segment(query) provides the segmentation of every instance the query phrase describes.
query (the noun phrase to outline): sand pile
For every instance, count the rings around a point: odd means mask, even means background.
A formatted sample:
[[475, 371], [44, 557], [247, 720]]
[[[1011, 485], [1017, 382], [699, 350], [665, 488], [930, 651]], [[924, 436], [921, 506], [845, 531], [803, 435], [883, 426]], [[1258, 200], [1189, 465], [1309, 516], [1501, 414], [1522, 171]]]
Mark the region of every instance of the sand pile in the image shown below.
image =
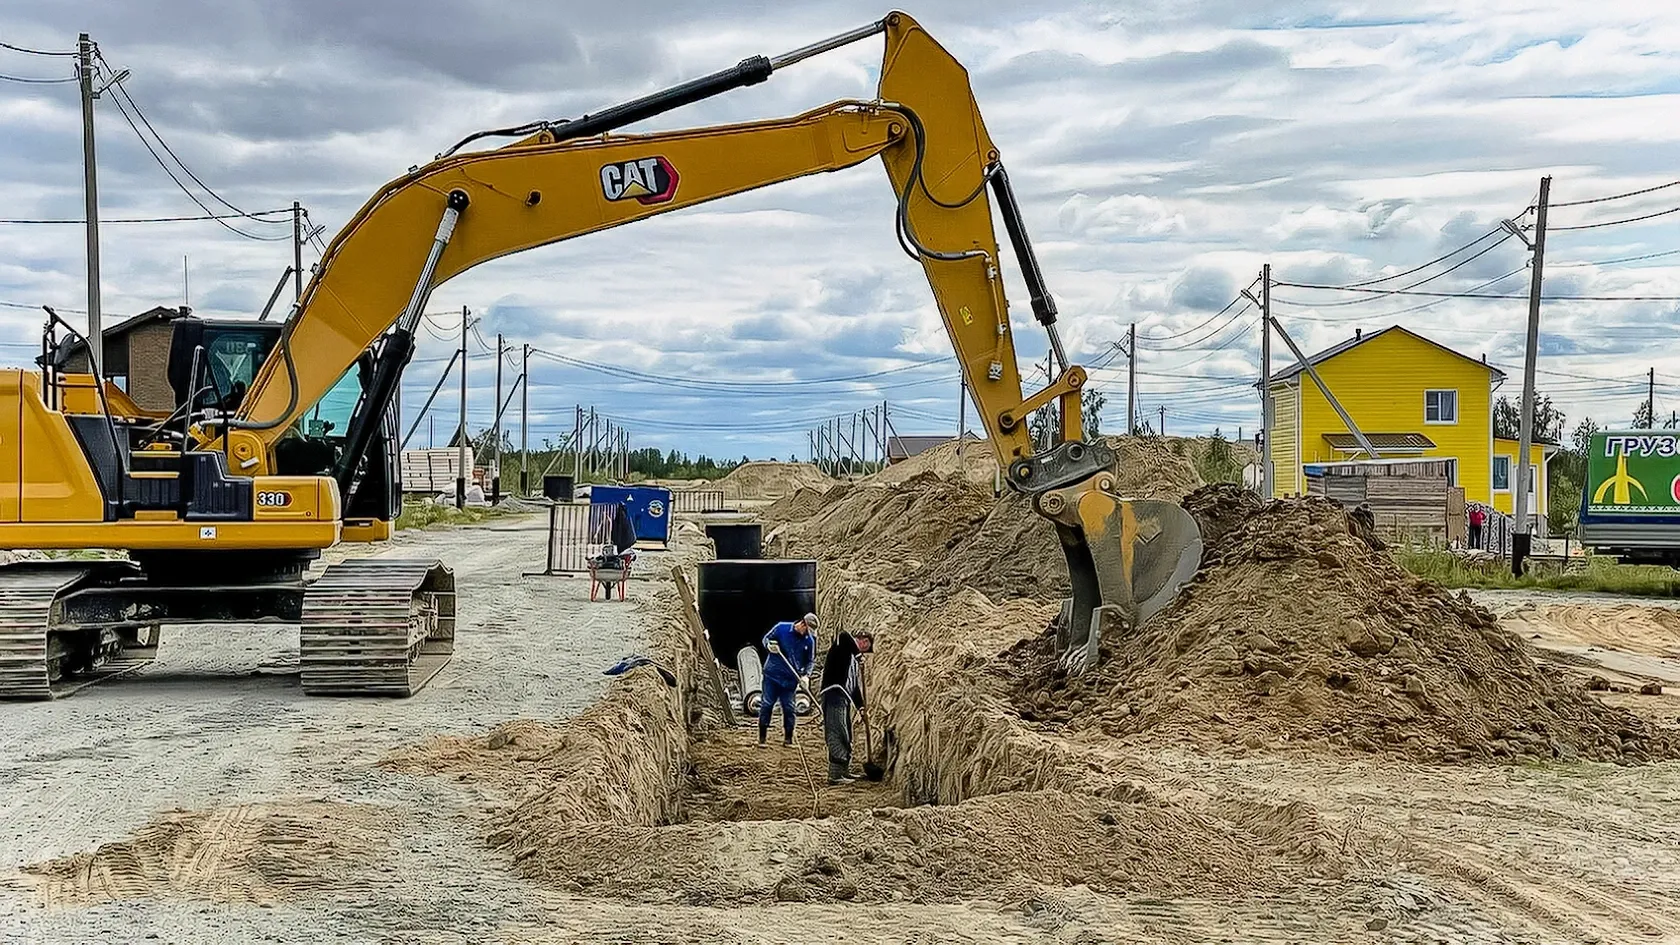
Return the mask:
[[944, 561], [951, 550], [986, 519], [994, 501], [990, 493], [964, 483], [927, 474], [894, 486], [859, 484], [824, 495], [819, 509], [800, 522], [772, 522], [774, 539], [766, 538], [779, 554], [789, 557], [809, 557], [842, 563], [846, 570], [894, 588], [906, 584], [910, 575]]
[[1179, 500], [1203, 483], [1192, 461], [1193, 440], [1170, 437], [1117, 436], [1102, 438], [1117, 454], [1115, 469], [1117, 480], [1116, 489], [1123, 497]]
[[650, 669], [636, 670], [614, 682], [605, 696], [568, 724], [557, 726], [526, 720], [503, 723], [480, 737], [437, 737], [415, 747], [388, 755], [381, 763], [396, 770], [452, 776], [459, 781], [488, 784], [506, 799], [492, 817], [490, 845], [507, 850], [518, 863], [542, 855], [546, 836], [579, 824], [607, 822], [647, 825], [664, 823], [678, 816], [679, 786], [687, 771], [687, 695], [693, 678], [694, 651], [688, 630], [677, 622], [676, 593], [669, 588], [660, 595], [650, 631], [653, 652], [678, 675], [678, 689], [667, 688]]
[[739, 465], [727, 475], [717, 481], [714, 487], [724, 490], [726, 497], [740, 499], [775, 499], [795, 492], [801, 488], [826, 489], [836, 482], [811, 464], [767, 461], [753, 461]]
[[865, 482], [881, 484], [899, 483], [924, 474], [930, 474], [945, 479], [959, 479], [990, 490], [997, 481], [998, 467], [990, 441], [977, 439], [965, 440], [959, 452], [958, 442], [954, 439], [922, 453], [886, 467], [866, 478]]
[[804, 521], [823, 508], [831, 495], [833, 500], [838, 500], [840, 490], [848, 488], [850, 484], [842, 483], [826, 489], [809, 487], [801, 487], [777, 500], [762, 512], [765, 521], [775, 524]]
[[1099, 731], [1122, 740], [1261, 747], [1291, 744], [1328, 744], [1431, 761], [1524, 756], [1629, 761], [1680, 757], [1680, 745], [1672, 734], [1589, 696], [1580, 685], [1537, 667], [1525, 642], [1501, 628], [1491, 612], [1405, 572], [1391, 557], [1351, 534], [1343, 508], [1319, 497], [1268, 502], [1210, 545], [1209, 561], [1181, 599], [1142, 630], [1103, 643], [1104, 660], [1098, 672], [1070, 679], [1055, 669], [1049, 632], [1014, 648], [1002, 661], [1021, 718], [1059, 731]]

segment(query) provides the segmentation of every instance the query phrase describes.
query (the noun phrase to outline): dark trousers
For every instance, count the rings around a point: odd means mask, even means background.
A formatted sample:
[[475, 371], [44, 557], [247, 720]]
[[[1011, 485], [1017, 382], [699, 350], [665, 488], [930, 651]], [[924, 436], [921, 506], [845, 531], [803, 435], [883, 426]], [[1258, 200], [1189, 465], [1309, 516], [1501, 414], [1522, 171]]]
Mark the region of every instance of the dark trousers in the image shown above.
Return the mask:
[[1476, 549], [1482, 548], [1482, 534], [1483, 528], [1482, 524], [1472, 523], [1468, 527], [1469, 534], [1468, 539], [1469, 547]]
[[782, 708], [784, 733], [787, 741], [792, 741], [795, 725], [794, 697], [797, 690], [797, 683], [782, 681], [766, 673], [762, 681], [762, 698], [759, 714], [759, 741], [764, 742], [767, 736], [769, 724], [774, 707], [779, 703]]
[[828, 777], [831, 781], [846, 777], [850, 766], [852, 751], [851, 701], [843, 691], [832, 689], [823, 693], [822, 700], [824, 733], [828, 752]]

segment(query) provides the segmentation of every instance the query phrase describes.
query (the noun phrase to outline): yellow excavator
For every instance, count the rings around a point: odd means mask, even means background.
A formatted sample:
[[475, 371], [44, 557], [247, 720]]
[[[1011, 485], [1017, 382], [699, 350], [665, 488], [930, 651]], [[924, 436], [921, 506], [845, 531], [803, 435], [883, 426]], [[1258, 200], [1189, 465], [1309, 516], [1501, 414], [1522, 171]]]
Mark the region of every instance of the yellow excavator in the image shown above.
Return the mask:
[[[1088, 374], [1068, 360], [1056, 326], [1057, 311], [1027, 236], [1008, 175], [978, 111], [965, 69], [907, 14], [894, 12], [876, 22], [773, 58], [753, 57], [722, 71], [584, 116], [479, 132], [380, 189], [332, 240], [303, 294], [284, 321], [178, 319], [166, 370], [178, 406], [168, 415], [142, 410], [107, 379], [65, 370], [67, 351], [88, 341], [49, 309], [38, 368], [0, 370], [0, 549], [123, 549], [126, 559], [21, 561], [0, 568], [0, 698], [47, 699], [151, 658], [161, 623], [298, 622], [305, 693], [411, 695], [443, 665], [453, 650], [455, 599], [453, 573], [436, 560], [350, 558], [309, 575], [325, 548], [387, 538], [401, 503], [394, 400], [429, 295], [441, 282], [490, 259], [881, 156], [897, 199], [894, 226], [903, 251], [921, 263], [1006, 480], [1058, 527], [1073, 584], [1061, 641], [1070, 666], [1090, 662], [1105, 622], [1141, 622], [1172, 597], [1198, 566], [1201, 542], [1193, 519], [1173, 503], [1126, 499], [1115, 492], [1113, 450], [1082, 435], [1081, 391]], [[781, 68], [877, 34], [886, 36], [877, 99], [839, 101], [789, 118], [648, 134], [617, 134], [617, 129], [732, 89], [766, 81]], [[1049, 386], [1023, 397], [993, 220], [994, 200], [1058, 370]], [[1026, 427], [1029, 414], [1055, 403], [1062, 421], [1053, 447], [1037, 451]], [[490, 151], [463, 148], [494, 136], [515, 139]]]

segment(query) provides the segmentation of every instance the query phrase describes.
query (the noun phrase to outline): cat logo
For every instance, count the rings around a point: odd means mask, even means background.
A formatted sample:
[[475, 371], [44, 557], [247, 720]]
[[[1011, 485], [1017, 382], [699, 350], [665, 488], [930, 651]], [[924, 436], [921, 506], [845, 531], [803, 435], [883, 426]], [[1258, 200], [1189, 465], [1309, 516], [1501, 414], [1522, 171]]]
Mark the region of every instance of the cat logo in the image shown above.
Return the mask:
[[668, 202], [674, 197], [679, 181], [679, 174], [673, 165], [663, 156], [653, 156], [606, 165], [599, 169], [603, 195], [611, 202], [633, 198], [644, 206]]

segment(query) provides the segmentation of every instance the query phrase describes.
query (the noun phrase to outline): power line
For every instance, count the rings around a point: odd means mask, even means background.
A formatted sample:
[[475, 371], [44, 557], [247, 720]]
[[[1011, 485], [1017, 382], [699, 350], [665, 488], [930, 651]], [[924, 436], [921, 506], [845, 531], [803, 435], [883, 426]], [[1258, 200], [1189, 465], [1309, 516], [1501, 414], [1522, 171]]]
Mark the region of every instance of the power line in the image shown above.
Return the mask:
[[[1312, 286], [1318, 288], [1354, 292], [1380, 294], [1421, 294], [1407, 291], [1438, 280], [1494, 250], [1516, 235], [1508, 232], [1504, 237], [1463, 260], [1440, 272], [1397, 289], [1372, 289], [1358, 283], [1345, 285], [1325, 286]], [[1334, 302], [1295, 302], [1291, 304], [1303, 307], [1326, 308], [1362, 304], [1368, 299], [1354, 299]], [[1307, 287], [1302, 285], [1283, 281], [1274, 281], [1273, 286]]]
[[75, 82], [79, 80], [79, 76], [74, 76], [62, 78], [44, 78], [15, 76], [7, 74], [0, 74], [0, 80], [24, 84], [59, 84]]
[[[1230, 320], [1194, 341], [1188, 341], [1180, 345], [1168, 347], [1156, 347], [1152, 344], [1147, 346], [1142, 342], [1154, 342], [1192, 333], [1209, 324], [1246, 299], [1240, 292], [1216, 314], [1192, 329], [1161, 338], [1138, 338], [1139, 347], [1147, 347], [1151, 350], [1166, 353], [1175, 351], [1192, 349], [1224, 331], [1230, 325]], [[1231, 320], [1241, 316], [1242, 309], [1232, 316]], [[1247, 288], [1252, 289], [1254, 282]]]
[[1348, 286], [1368, 286], [1414, 274], [1446, 260], [1472, 247], [1500, 231], [1497, 227], [1483, 234], [1470, 242], [1434, 259], [1407, 270], [1390, 275], [1360, 282], [1349, 283]]
[[183, 183], [164, 161], [131, 118], [123, 104], [123, 96], [118, 95], [111, 99], [117, 106], [120, 113], [154, 160], [165, 172], [181, 191], [212, 219], [224, 228], [245, 238], [257, 241], [272, 241], [289, 240], [291, 235], [287, 234], [271, 237], [261, 236], [245, 232], [221, 219]]
[[[1225, 314], [1229, 309], [1243, 298], [1240, 291], [1225, 307], [1201, 323], [1188, 329], [1164, 335], [1144, 338], [1139, 339], [1152, 342], [1169, 340], [1193, 333]], [[1243, 291], [1251, 290], [1260, 279], [1256, 278]]]
[[[1526, 300], [1528, 295], [1494, 294], [1475, 294], [1467, 292], [1453, 292], [1369, 289], [1352, 287], [1277, 281], [1273, 285], [1293, 288], [1370, 293], [1376, 295], [1390, 295], [1453, 298], [1514, 300]], [[1680, 296], [1572, 296], [1542, 295], [1540, 299], [1548, 301], [1680, 301]], [[1314, 307], [1314, 303], [1290, 302], [1286, 304]]]
[[[148, 120], [140, 106], [122, 85], [113, 80], [109, 87], [115, 90], [116, 96], [127, 102], [141, 122], [181, 169], [212, 198], [230, 210], [262, 223], [279, 224], [286, 221], [259, 220], [253, 215], [223, 198], [192, 171], [173, 150], [168, 143]], [[104, 69], [114, 72], [96, 46], [95, 53]]]
[[[233, 219], [291, 211], [287, 210], [261, 211], [257, 214], [209, 214], [136, 218], [99, 218], [100, 225], [119, 223], [143, 223], [141, 224]], [[17, 225], [34, 224], [64, 224], [83, 225], [87, 222], [83, 219], [55, 218], [30, 218], [28, 219], [0, 219], [0, 224], [13, 224]]]
[[63, 51], [43, 50], [20, 46], [0, 41], [0, 48], [8, 49], [16, 52], [41, 56], [48, 56], [71, 57], [78, 55], [77, 51]]
[[1615, 220], [1565, 226], [1548, 226], [1548, 232], [1582, 230], [1630, 224], [1668, 215], [1673, 213], [1680, 212], [1680, 205], [1662, 210], [1638, 216]]
[[[1444, 298], [1379, 314], [1363, 313], [1341, 316], [1331, 316], [1298, 314], [1292, 315], [1293, 318], [1324, 323], [1354, 321], [1382, 321], [1434, 307], [1445, 303], [1451, 299]], [[1526, 271], [1526, 264], [1464, 291], [1468, 292], [1478, 292]], [[1303, 304], [1281, 299], [1274, 295], [1271, 302], [1291, 307], [1297, 307]], [[1482, 330], [1471, 329], [1479, 334]], [[1458, 332], [1464, 329], [1451, 329]]]
[[952, 355], [867, 373], [835, 377], [781, 380], [702, 381], [698, 379], [651, 373], [620, 366], [588, 361], [533, 346], [532, 353], [558, 362], [622, 378], [628, 377], [698, 390], [731, 390], [742, 393], [749, 393], [797, 388], [815, 384], [857, 382], [953, 361]]
[[[1552, 202], [1549, 206], [1553, 209], [1557, 208], [1578, 206], [1618, 200], [1650, 193], [1679, 185], [1680, 179], [1661, 184], [1632, 191], [1617, 194], [1566, 202]], [[1560, 229], [1553, 227], [1548, 227], [1548, 229]]]

